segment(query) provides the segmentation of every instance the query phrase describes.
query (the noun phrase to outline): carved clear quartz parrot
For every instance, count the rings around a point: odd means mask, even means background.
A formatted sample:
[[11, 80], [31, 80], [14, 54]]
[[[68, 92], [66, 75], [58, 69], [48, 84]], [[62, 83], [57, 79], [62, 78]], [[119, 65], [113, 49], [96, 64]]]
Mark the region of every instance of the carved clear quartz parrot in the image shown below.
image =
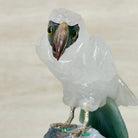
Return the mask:
[[[117, 73], [112, 56], [110, 50], [102, 39], [98, 36], [89, 37], [87, 30], [81, 16], [73, 12], [63, 9], [57, 9], [53, 10], [49, 17], [48, 29], [47, 30], [48, 34], [46, 33], [39, 42], [37, 48], [37, 52], [42, 61], [47, 65], [50, 70], [57, 78], [62, 83], [63, 89], [63, 102], [67, 105], [71, 107], [71, 114], [69, 118], [64, 125], [59, 123], [53, 125], [63, 127], [69, 127], [74, 116], [74, 112], [75, 108], [79, 107], [84, 110], [84, 123], [83, 128], [75, 135], [79, 135], [83, 134], [86, 129], [86, 125], [88, 124], [90, 114], [99, 110], [106, 106], [108, 101], [109, 106], [112, 102], [113, 104], [115, 108], [112, 107], [113, 113], [117, 111], [114, 110], [116, 108], [118, 111], [117, 105], [122, 105], [126, 106], [131, 105], [137, 105], [138, 101], [127, 86], [122, 80]], [[124, 124], [123, 126], [125, 130], [127, 134], [127, 131]], [[107, 136], [110, 134], [102, 134]], [[109, 99], [107, 102], [107, 97]], [[118, 116], [121, 118], [121, 115]]]

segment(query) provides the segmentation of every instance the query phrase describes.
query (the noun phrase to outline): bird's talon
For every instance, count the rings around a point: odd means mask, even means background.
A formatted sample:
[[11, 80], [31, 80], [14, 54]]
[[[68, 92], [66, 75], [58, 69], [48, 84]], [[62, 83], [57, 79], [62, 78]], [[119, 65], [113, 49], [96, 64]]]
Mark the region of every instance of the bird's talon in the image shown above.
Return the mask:
[[86, 127], [88, 128], [83, 128], [76, 130], [72, 132], [71, 133], [71, 134], [73, 137], [78, 136], [82, 136], [92, 127]]
[[77, 126], [76, 124], [72, 124], [62, 123], [54, 123], [49, 126], [51, 127], [57, 127], [61, 129], [65, 129], [74, 127], [78, 127]]
[[63, 125], [63, 123], [54, 123], [49, 125], [51, 126], [49, 127], [59, 127]]

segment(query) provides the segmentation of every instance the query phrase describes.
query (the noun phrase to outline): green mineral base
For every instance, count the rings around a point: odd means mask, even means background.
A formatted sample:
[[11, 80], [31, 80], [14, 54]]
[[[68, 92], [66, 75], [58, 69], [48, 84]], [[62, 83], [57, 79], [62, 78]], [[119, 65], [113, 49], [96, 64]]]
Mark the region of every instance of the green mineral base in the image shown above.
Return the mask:
[[[101, 134], [107, 138], [128, 138], [128, 133], [124, 122], [117, 106], [113, 99], [108, 97], [105, 105], [102, 107], [93, 112], [89, 112], [89, 121], [87, 125], [88, 126], [90, 126], [98, 130]], [[80, 115], [80, 122], [83, 123], [84, 121], [84, 112], [85, 111], [81, 110]]]
[[89, 136], [89, 133], [86, 133], [82, 136]]

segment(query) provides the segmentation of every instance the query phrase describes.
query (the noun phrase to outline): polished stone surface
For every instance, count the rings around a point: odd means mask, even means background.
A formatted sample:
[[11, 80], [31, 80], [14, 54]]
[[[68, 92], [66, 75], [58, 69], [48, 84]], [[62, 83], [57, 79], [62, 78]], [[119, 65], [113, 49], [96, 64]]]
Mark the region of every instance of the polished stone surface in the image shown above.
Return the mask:
[[[63, 132], [59, 129], [54, 127], [49, 128], [48, 132], [44, 135], [44, 138], [71, 138], [74, 136], [70, 134], [72, 133], [71, 132], [75, 131], [76, 130], [82, 128], [79, 126], [76, 128], [72, 128], [68, 131], [67, 132]], [[86, 132], [88, 133], [86, 133], [82, 136], [76, 136], [73, 138], [106, 138], [102, 136], [98, 131], [93, 128], [91, 128]]]

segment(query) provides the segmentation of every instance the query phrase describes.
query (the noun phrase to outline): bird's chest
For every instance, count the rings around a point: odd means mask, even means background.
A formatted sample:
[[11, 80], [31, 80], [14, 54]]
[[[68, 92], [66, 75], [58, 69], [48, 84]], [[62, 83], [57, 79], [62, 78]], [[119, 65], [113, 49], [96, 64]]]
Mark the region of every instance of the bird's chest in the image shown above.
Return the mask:
[[73, 83], [74, 84], [78, 84], [79, 82], [79, 84], [83, 83], [83, 81], [87, 80], [85, 79], [87, 75], [87, 71], [83, 68], [72, 66], [71, 68], [67, 68], [69, 69], [65, 71], [60, 74], [60, 76], [59, 76], [61, 81], [64, 82], [65, 81], [71, 84]]
[[86, 68], [80, 63], [74, 61], [73, 63], [73, 61], [68, 63], [62, 63], [61, 61], [59, 62], [54, 64], [50, 63], [48, 66], [53, 74], [62, 82], [67, 81], [70, 83], [72, 82], [76, 82], [82, 80], [87, 73]]

